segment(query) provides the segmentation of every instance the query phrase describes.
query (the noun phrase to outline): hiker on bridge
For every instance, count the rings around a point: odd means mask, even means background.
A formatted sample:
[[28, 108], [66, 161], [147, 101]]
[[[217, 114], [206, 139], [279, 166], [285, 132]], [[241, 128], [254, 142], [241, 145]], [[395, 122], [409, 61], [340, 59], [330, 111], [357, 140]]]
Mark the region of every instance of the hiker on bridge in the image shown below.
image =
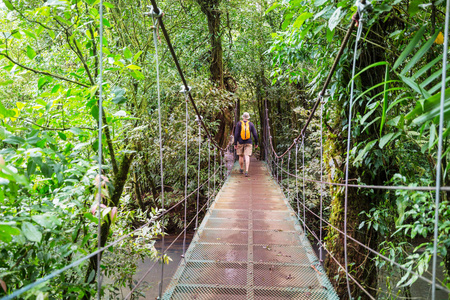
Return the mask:
[[245, 161], [245, 176], [248, 177], [248, 171], [250, 163], [250, 157], [252, 154], [252, 139], [250, 134], [252, 134], [255, 140], [255, 150], [258, 146], [258, 136], [255, 127], [253, 123], [249, 121], [250, 116], [248, 112], [245, 112], [242, 116], [242, 121], [238, 122], [236, 126], [234, 135], [235, 139], [234, 142], [236, 153], [239, 157], [240, 171], [241, 174], [244, 173], [244, 159]]

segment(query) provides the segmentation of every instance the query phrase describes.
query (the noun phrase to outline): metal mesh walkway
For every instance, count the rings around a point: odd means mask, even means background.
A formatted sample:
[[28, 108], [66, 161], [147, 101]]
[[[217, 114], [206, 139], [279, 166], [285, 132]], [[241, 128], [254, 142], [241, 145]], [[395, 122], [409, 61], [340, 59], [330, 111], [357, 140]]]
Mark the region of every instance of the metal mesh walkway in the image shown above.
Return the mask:
[[199, 228], [186, 254], [165, 293], [162, 299], [334, 299], [339, 299], [335, 292], [309, 243], [297, 221], [294, 213], [277, 184], [271, 177], [264, 162], [252, 161], [248, 178], [238, 173], [236, 167], [219, 193]]

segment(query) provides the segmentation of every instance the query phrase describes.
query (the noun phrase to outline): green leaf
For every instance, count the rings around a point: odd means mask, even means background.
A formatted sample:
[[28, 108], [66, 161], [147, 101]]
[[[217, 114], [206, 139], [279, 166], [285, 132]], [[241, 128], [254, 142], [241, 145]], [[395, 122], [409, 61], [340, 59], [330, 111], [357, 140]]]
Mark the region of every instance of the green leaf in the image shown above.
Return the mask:
[[326, 37], [328, 42], [331, 43], [333, 41], [333, 37], [334, 37], [335, 30], [330, 30], [328, 27], [327, 29], [327, 33]]
[[113, 102], [117, 104], [122, 104], [126, 102], [128, 100], [124, 97], [125, 91], [126, 93], [125, 89], [116, 86], [116, 87], [113, 88], [111, 92], [115, 95], [114, 96], [112, 99]]
[[384, 93], [382, 110], [382, 114], [380, 128], [380, 136], [382, 135], [383, 127], [386, 120], [386, 115], [388, 103], [388, 92], [389, 86], [388, 81], [389, 83], [389, 70], [388, 65], [386, 65], [384, 85]]
[[8, 80], [0, 82], [0, 86], [5, 86], [10, 84], [14, 82], [13, 80]]
[[424, 98], [430, 98], [431, 96], [431, 94], [427, 91], [423, 89], [420, 85], [415, 82], [410, 78], [399, 74], [399, 76], [402, 80], [404, 82], [416, 92], [419, 94]]
[[8, 243], [12, 241], [12, 236], [14, 235], [18, 235], [20, 234], [20, 230], [12, 225], [14, 225], [15, 224], [1, 223], [0, 224], [0, 241], [2, 241], [6, 243]]
[[2, 140], [6, 138], [11, 135], [11, 133], [3, 127], [0, 126], [0, 140]]
[[387, 4], [383, 4], [379, 5], [375, 7], [375, 11], [382, 12], [387, 12], [391, 10], [392, 10], [392, 6]]
[[32, 32], [28, 30], [22, 29], [22, 30], [27, 36], [31, 38], [36, 39], [36, 35]]
[[316, 0], [314, 3], [315, 6], [320, 6], [326, 3], [328, 0]]
[[95, 276], [95, 270], [92, 270], [89, 275], [88, 280], [87, 279], [86, 283], [91, 283], [92, 279], [93, 280]]
[[392, 132], [390, 133], [389, 133], [380, 138], [379, 146], [381, 149], [392, 140], [399, 136], [401, 133], [402, 132], [398, 132], [394, 133]]
[[434, 43], [439, 33], [437, 30], [436, 33], [425, 43], [409, 61], [408, 63], [401, 72], [402, 75], [406, 74], [410, 69], [416, 65], [421, 58], [425, 55]]
[[23, 233], [28, 240], [35, 242], [40, 242], [42, 238], [42, 233], [32, 224], [28, 222], [23, 222], [21, 228]]
[[25, 143], [25, 139], [24, 139], [20, 137], [11, 135], [2, 141], [5, 143], [12, 144], [21, 145]]
[[14, 8], [9, 0], [3, 0], [3, 2], [8, 9], [10, 10], [14, 10]]
[[34, 215], [31, 217], [33, 221], [45, 228], [49, 228], [49, 229], [53, 228], [58, 225], [61, 225], [61, 220], [57, 218], [58, 217], [50, 213], [44, 213], [46, 214], [38, 215]]
[[273, 3], [271, 7], [268, 8], [265, 12], [265, 14], [267, 14], [271, 11], [275, 9], [281, 5], [280, 3], [276, 2], [274, 3]]
[[98, 120], [99, 118], [99, 107], [96, 105], [92, 106], [92, 107], [90, 112], [94, 119]]
[[104, 26], [109, 27], [111, 27], [111, 25], [109, 21], [107, 20], [109, 19], [103, 18], [103, 22]]
[[374, 102], [375, 106], [372, 108], [361, 118], [360, 123], [362, 126], [368, 118], [375, 112], [379, 105], [379, 102]]
[[9, 117], [9, 110], [5, 108], [1, 101], [0, 102], [0, 114], [4, 116], [5, 118], [8, 117]]
[[374, 123], [380, 119], [381, 119], [381, 117], [377, 117], [374, 119], [365, 126], [361, 132], [363, 132]]
[[84, 214], [84, 215], [87, 219], [96, 224], [98, 224], [98, 218], [94, 217], [91, 212], [87, 212], [85, 213]]
[[57, 132], [59, 137], [63, 140], [66, 141], [67, 140], [67, 136], [63, 133], [58, 131], [59, 132]]
[[412, 17], [418, 13], [419, 11], [419, 5], [424, 3], [426, 1], [424, 0], [411, 0], [408, 8], [408, 12], [411, 16]]
[[[440, 103], [441, 93], [438, 93], [428, 98], [423, 102], [423, 106], [420, 102], [416, 104], [415, 109], [406, 115], [406, 119], [409, 120], [413, 119], [413, 123], [418, 125], [422, 124], [427, 121], [432, 120], [440, 115]], [[448, 118], [450, 114], [450, 88], [445, 91], [444, 110], [444, 117]]]
[[38, 84], [38, 89], [41, 89], [45, 84], [49, 82], [48, 78], [45, 76], [40, 78], [39, 77]]
[[59, 90], [61, 86], [60, 84], [56, 84], [52, 89], [51, 93], [54, 94], [59, 91]]
[[354, 163], [357, 163], [358, 161], [362, 161], [362, 160], [365, 156], [372, 148], [377, 141], [378, 140], [374, 140], [370, 142], [363, 148], [365, 149], [360, 150], [358, 155], [355, 159]]
[[[347, 86], [350, 87], [351, 83], [351, 80], [353, 80], [357, 78], [360, 75], [366, 71], [370, 69], [379, 66], [386, 65], [390, 64], [386, 61], [381, 61], [372, 64], [366, 67], [357, 73], [349, 82]], [[377, 87], [383, 85], [384, 85], [384, 83], [380, 83], [376, 85]], [[400, 82], [398, 81], [390, 81], [393, 82]], [[374, 87], [376, 86], [371, 86]], [[355, 101], [356, 103], [356, 98]]]
[[284, 20], [282, 24], [281, 29], [284, 30], [289, 26], [293, 17], [293, 14], [292, 13], [288, 13], [284, 16]]
[[125, 47], [123, 52], [124, 56], [124, 58], [130, 60], [128, 59], [132, 59], [133, 56], [130, 50], [126, 47]]
[[296, 20], [293, 25], [293, 27], [298, 28], [300, 28], [307, 19], [313, 16], [313, 13], [305, 12], [306, 13], [302, 13]]
[[430, 126], [430, 135], [428, 149], [431, 149], [434, 143], [436, 136], [436, 124], [433, 124], [433, 122]]
[[405, 49], [398, 58], [394, 65], [392, 70], [394, 70], [398, 68], [417, 45], [421, 39], [426, 29], [426, 25], [423, 25], [418, 31], [414, 37]]
[[341, 14], [342, 8], [340, 7], [336, 9], [330, 18], [328, 22], [328, 26], [330, 30], [334, 30], [339, 23], [342, 17]]
[[74, 127], [71, 128], [67, 131], [69, 131], [78, 136], [83, 134], [83, 131], [81, 129]]
[[125, 67], [132, 70], [141, 70], [141, 68], [140, 67], [136, 65], [131, 64]]
[[132, 77], [134, 77], [134, 78], [139, 80], [144, 79], [145, 79], [145, 76], [138, 70], [133, 70], [131, 73]]
[[135, 62], [139, 59], [140, 55], [144, 52], [140, 51], [136, 53], [133, 58], [133, 62]]
[[91, 98], [95, 95], [99, 87], [98, 85], [96, 85], [92, 86], [89, 90], [89, 93]]
[[66, 25], [71, 26], [72, 24], [67, 20], [57, 15], [55, 15], [54, 18], [58, 20], [60, 22]]
[[108, 2], [103, 2], [103, 5], [108, 8], [114, 8], [116, 7], [112, 4]]

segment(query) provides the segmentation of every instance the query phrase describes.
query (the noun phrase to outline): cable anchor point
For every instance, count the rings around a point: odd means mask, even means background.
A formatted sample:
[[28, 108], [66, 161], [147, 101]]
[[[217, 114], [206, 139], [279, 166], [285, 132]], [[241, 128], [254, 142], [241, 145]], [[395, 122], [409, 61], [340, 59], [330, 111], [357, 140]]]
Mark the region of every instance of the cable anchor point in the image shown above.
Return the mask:
[[372, 5], [371, 3], [366, 1], [367, 0], [357, 0], [355, 4], [356, 8], [357, 6], [357, 11], [352, 17], [352, 21], [353, 19], [356, 23], [356, 26], [359, 27], [359, 23], [365, 21], [363, 17], [363, 16], [366, 11], [370, 11], [372, 9]]
[[203, 116], [200, 116], [200, 120], [197, 114], [195, 117], [195, 122], [197, 122], [199, 126], [200, 124], [201, 126], [201, 121], [203, 120]]
[[183, 93], [187, 93], [191, 91], [191, 87], [189, 86], [187, 86], [187, 90], [185, 85], [182, 85], [181, 88], [180, 92]]
[[152, 5], [148, 5], [147, 7], [149, 10], [149, 11], [144, 13], [144, 16], [150, 16], [155, 18], [159, 18], [163, 16], [163, 12], [160, 8], [156, 8], [156, 10]]

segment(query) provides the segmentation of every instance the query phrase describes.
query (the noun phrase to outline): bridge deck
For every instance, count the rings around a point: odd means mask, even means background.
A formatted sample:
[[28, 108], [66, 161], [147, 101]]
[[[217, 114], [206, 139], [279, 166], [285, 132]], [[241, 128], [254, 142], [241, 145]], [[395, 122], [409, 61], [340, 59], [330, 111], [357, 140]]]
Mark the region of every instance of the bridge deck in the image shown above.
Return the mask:
[[338, 299], [315, 254], [296, 219], [295, 215], [276, 182], [272, 179], [265, 164], [258, 161], [252, 161], [248, 178], [238, 173], [236, 167], [218, 194], [214, 203], [205, 217], [186, 254], [165, 293], [163, 299], [327, 299]]

